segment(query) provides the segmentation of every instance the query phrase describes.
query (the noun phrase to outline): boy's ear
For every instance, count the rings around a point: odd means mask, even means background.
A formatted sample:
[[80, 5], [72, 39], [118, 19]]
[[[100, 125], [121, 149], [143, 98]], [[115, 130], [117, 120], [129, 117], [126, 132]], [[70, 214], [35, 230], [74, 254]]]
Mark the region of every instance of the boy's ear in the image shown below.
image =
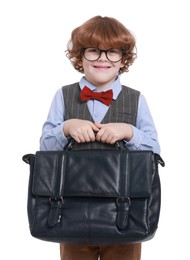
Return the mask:
[[124, 67], [126, 62], [128, 61], [126, 60], [121, 60], [121, 63], [120, 68], [123, 68]]
[[80, 68], [83, 64], [82, 60], [81, 59], [80, 62], [79, 60], [77, 64]]

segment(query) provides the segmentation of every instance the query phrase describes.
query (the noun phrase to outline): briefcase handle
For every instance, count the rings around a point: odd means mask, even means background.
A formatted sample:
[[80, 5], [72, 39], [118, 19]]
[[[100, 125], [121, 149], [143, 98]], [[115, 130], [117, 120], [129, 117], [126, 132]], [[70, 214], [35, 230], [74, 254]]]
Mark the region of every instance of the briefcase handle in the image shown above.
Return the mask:
[[[121, 149], [126, 150], [130, 150], [125, 146], [124, 146], [123, 142], [125, 141], [121, 140], [120, 141], [116, 141], [113, 145], [113, 147], [114, 147], [118, 150], [123, 150]], [[73, 149], [73, 145], [77, 142], [72, 138], [70, 138], [70, 139], [66, 145], [63, 150], [69, 150], [69, 151]]]

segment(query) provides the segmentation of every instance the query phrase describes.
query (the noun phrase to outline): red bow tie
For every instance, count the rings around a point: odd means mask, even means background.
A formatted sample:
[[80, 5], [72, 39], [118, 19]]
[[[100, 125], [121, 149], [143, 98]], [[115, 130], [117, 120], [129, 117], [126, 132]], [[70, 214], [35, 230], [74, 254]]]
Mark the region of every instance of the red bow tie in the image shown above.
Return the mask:
[[109, 106], [111, 104], [113, 96], [113, 92], [114, 91], [110, 90], [103, 92], [94, 92], [87, 87], [86, 86], [81, 90], [80, 95], [80, 99], [82, 102], [87, 101], [91, 99], [99, 100], [100, 101], [106, 105]]

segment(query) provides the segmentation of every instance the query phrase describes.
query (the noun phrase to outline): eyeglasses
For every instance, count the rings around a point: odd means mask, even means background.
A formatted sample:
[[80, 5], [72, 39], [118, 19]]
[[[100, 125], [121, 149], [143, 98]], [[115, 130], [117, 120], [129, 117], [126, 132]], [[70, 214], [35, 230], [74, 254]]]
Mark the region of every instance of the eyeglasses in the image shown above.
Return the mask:
[[84, 58], [89, 61], [95, 61], [99, 59], [102, 53], [103, 52], [104, 52], [108, 60], [112, 62], [116, 62], [120, 61], [125, 53], [126, 53], [125, 50], [114, 48], [113, 48], [106, 50], [101, 50], [97, 48], [93, 47], [89, 47], [85, 48], [82, 48], [81, 50], [83, 53]]

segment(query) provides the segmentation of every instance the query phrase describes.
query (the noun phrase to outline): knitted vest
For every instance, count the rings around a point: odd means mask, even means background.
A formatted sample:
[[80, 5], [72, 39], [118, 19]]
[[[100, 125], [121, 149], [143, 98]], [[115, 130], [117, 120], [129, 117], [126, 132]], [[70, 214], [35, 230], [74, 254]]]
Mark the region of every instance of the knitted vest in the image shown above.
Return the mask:
[[[140, 93], [139, 91], [130, 88], [122, 85], [122, 89], [116, 100], [112, 100], [112, 102], [105, 116], [101, 122], [103, 124], [112, 122], [112, 123], [116, 122], [121, 123], [128, 123], [135, 126], [136, 122], [138, 107], [138, 101]], [[79, 119], [88, 120], [94, 122], [94, 121], [88, 109], [87, 102], [80, 102], [80, 91], [79, 82], [73, 84], [64, 86], [62, 88], [65, 106], [65, 120], [75, 118]], [[88, 143], [80, 144], [75, 143], [73, 149], [115, 149], [114, 145], [105, 144], [98, 142], [92, 142]]]

